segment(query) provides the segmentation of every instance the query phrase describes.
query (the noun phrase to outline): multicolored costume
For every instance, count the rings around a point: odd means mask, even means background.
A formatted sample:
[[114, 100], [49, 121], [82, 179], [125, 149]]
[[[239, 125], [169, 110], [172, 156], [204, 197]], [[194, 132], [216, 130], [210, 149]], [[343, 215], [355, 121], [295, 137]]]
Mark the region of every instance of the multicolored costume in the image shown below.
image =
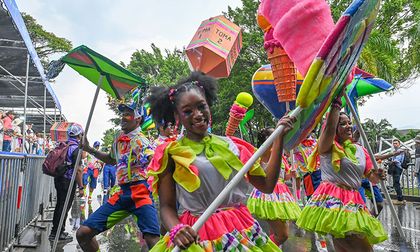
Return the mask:
[[308, 172], [307, 166], [308, 162], [308, 158], [312, 153], [315, 148], [316, 144], [315, 140], [311, 138], [309, 138], [302, 141], [295, 150], [294, 155], [295, 163], [294, 161], [293, 169], [295, 170], [303, 176], [304, 175]]
[[316, 146], [316, 140], [311, 137], [302, 141], [295, 150], [294, 155], [294, 160], [295, 160], [293, 169], [297, 171], [297, 174], [303, 175], [303, 182], [305, 190], [305, 195], [309, 198], [314, 192], [321, 183], [321, 171], [318, 169], [319, 165], [319, 158], [316, 162], [316, 167], [312, 171], [308, 171], [307, 166], [308, 168], [308, 159], [314, 150]]
[[[181, 223], [192, 226], [201, 215], [251, 156], [255, 149], [248, 143], [233, 137], [229, 138], [212, 135], [206, 137], [200, 142], [195, 142], [184, 137], [176, 141], [163, 144], [158, 147], [148, 170], [150, 184], [155, 195], [158, 190], [159, 175], [163, 173], [167, 167], [170, 156], [176, 164], [172, 175], [176, 185], [176, 196], [180, 209], [184, 212], [178, 217]], [[267, 236], [244, 204], [247, 198], [246, 193], [249, 189], [249, 185], [244, 178], [230, 193], [216, 212], [209, 218], [198, 232], [200, 239], [198, 243], [190, 246], [186, 251], [281, 251]], [[171, 251], [173, 246], [167, 233], [150, 251]], [[255, 176], [265, 176], [265, 172], [257, 162], [248, 173]]]
[[123, 219], [131, 214], [136, 216], [137, 223], [141, 232], [156, 235], [160, 234], [157, 212], [154, 206], [153, 200], [146, 180], [146, 169], [149, 162], [149, 158], [153, 153], [153, 149], [151, 144], [141, 132], [140, 127], [127, 134], [121, 132], [117, 135], [111, 150], [111, 157], [116, 159], [117, 163], [117, 170], [116, 175], [118, 183], [121, 189], [109, 198], [108, 202], [103, 205], [91, 215], [83, 224], [100, 232], [107, 230]]
[[374, 195], [372, 195], [372, 192], [370, 186], [370, 182], [368, 179], [365, 178], [361, 180], [361, 185], [358, 190], [362, 197], [365, 203], [367, 202], [366, 196], [370, 198], [368, 199], [372, 199], [374, 197], [376, 202], [378, 203], [382, 203], [384, 200], [382, 196], [380, 188], [375, 184], [372, 184], [372, 187]]
[[176, 140], [176, 136], [167, 137], [162, 135], [159, 135], [154, 141], [154, 143], [156, 147], [167, 142], [175, 141]]
[[[387, 239], [387, 235], [379, 221], [371, 215], [358, 191], [361, 183], [362, 176], [368, 177], [372, 170], [373, 165], [366, 150], [361, 145], [354, 144], [348, 139], [342, 146], [335, 140], [330, 153], [320, 155], [320, 168], [322, 172], [322, 182], [308, 201], [297, 223], [300, 228], [322, 234], [330, 234], [337, 238], [343, 238], [347, 235], [354, 234], [364, 235], [371, 244], [379, 243]], [[309, 159], [309, 169], [312, 169], [315, 165], [318, 153], [317, 147]]]
[[83, 174], [83, 185], [85, 186], [89, 184], [89, 188], [95, 189], [97, 186], [97, 181], [100, 171], [102, 167], [102, 163], [96, 158], [92, 155], [88, 154], [87, 158], [87, 164], [84, 169]]
[[300, 215], [301, 210], [291, 193], [288, 187], [284, 182], [284, 175], [291, 169], [285, 157], [283, 155], [283, 159], [282, 166], [284, 167], [281, 171], [279, 179], [276, 185], [272, 194], [266, 194], [254, 188], [250, 195], [248, 199], [247, 206], [250, 212], [256, 216], [261, 219], [268, 220], [280, 220], [284, 221], [291, 220], [296, 221]]
[[116, 166], [108, 164], [105, 164], [103, 170], [103, 186], [105, 190], [107, 190], [111, 188], [115, 185], [116, 175]]

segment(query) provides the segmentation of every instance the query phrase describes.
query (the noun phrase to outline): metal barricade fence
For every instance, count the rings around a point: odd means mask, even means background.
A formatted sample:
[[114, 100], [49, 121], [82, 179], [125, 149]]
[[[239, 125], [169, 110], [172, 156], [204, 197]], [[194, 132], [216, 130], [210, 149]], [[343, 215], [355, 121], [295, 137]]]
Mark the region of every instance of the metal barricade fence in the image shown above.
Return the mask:
[[45, 158], [44, 156], [30, 155], [14, 153], [6, 153], [2, 152], [0, 155], [0, 245], [0, 251], [7, 251], [13, 246], [15, 242], [19, 243], [19, 237], [25, 229], [40, 217], [43, 218], [43, 210], [51, 205], [52, 198], [52, 194], [55, 193], [54, 187], [53, 178], [43, 175], [41, 167]]
[[[400, 183], [402, 190], [403, 196], [407, 197], [407, 200], [420, 202], [420, 186], [419, 182], [417, 173], [415, 165], [415, 143], [413, 139], [405, 142], [400, 141], [402, 148], [407, 149], [411, 156], [411, 161], [408, 168], [404, 169], [401, 175]], [[388, 153], [394, 150], [392, 144], [393, 140], [398, 139], [394, 137], [390, 139], [385, 139], [381, 137], [379, 144], [379, 154], [383, 154]], [[388, 180], [387, 178], [386, 184], [388, 188], [391, 195], [397, 195], [393, 187], [393, 181], [392, 176], [388, 175]], [[389, 162], [383, 162], [388, 164], [382, 168], [388, 168]]]
[[0, 188], [0, 247], [1, 251], [9, 249], [13, 243], [14, 233], [15, 228], [17, 221], [17, 204], [19, 173], [23, 164], [24, 159], [24, 155], [0, 154], [0, 179], [1, 183]]
[[409, 166], [405, 171], [404, 169], [401, 179], [401, 184], [404, 196], [408, 196], [417, 198], [418, 201], [420, 201], [420, 185], [418, 184], [417, 175], [417, 171], [415, 170], [415, 166], [414, 164]]

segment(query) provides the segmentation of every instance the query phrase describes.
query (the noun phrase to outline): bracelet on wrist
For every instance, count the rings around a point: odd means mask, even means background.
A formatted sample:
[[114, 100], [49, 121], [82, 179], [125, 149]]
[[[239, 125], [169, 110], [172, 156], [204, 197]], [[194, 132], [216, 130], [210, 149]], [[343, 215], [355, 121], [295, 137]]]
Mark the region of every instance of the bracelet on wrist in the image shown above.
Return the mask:
[[342, 106], [336, 103], [332, 103], [331, 106], [331, 108], [335, 108], [339, 110], [343, 109], [342, 108]]
[[170, 238], [170, 240], [173, 244], [174, 242], [175, 235], [180, 231], [178, 230], [180, 230], [187, 225], [180, 223], [176, 225], [170, 230], [169, 234]]
[[342, 101], [341, 97], [336, 97], [332, 102], [332, 104], [336, 104], [340, 106], [341, 108], [342, 106]]

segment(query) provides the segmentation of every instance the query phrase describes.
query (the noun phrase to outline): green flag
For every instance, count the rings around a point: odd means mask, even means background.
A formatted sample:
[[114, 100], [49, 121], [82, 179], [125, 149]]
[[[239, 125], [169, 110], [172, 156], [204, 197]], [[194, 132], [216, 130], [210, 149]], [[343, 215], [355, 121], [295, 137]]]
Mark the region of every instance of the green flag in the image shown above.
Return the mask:
[[113, 98], [122, 99], [127, 92], [139, 86], [146, 84], [146, 81], [142, 78], [134, 74], [102, 55], [83, 45], [82, 45], [72, 50], [66, 55], [61, 58], [61, 61], [65, 63], [96, 85], [98, 84], [101, 75], [103, 76], [101, 88], [113, 97]]

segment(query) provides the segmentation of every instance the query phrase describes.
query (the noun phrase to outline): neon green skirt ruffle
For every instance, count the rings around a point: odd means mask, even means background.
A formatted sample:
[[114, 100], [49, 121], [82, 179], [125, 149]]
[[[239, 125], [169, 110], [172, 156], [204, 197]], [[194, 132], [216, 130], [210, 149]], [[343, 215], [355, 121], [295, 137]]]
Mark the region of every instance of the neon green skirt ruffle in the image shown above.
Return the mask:
[[298, 219], [301, 213], [301, 209], [300, 208], [291, 194], [289, 188], [284, 183], [280, 182], [276, 186], [272, 194], [265, 194], [254, 188], [249, 197], [247, 202], [247, 206], [250, 212], [257, 217], [264, 220], [281, 220], [285, 221], [290, 220], [294, 221]]
[[357, 190], [346, 190], [338, 187], [333, 184], [324, 181], [318, 188], [307, 203], [296, 223], [299, 227], [308, 231], [316, 232], [323, 235], [330, 234], [336, 238], [343, 238], [347, 235], [354, 234], [364, 235], [371, 245], [387, 240], [388, 236], [383, 227], [380, 221], [372, 216], [367, 209]]
[[370, 244], [376, 244], [381, 242], [387, 240], [388, 236], [384, 230], [382, 224], [376, 219], [362, 211], [355, 213], [333, 210], [316, 207], [305, 207], [300, 217], [296, 223], [299, 227], [308, 231], [316, 232], [323, 235], [330, 234], [336, 238], [343, 238], [349, 234], [361, 234], [365, 236]]

